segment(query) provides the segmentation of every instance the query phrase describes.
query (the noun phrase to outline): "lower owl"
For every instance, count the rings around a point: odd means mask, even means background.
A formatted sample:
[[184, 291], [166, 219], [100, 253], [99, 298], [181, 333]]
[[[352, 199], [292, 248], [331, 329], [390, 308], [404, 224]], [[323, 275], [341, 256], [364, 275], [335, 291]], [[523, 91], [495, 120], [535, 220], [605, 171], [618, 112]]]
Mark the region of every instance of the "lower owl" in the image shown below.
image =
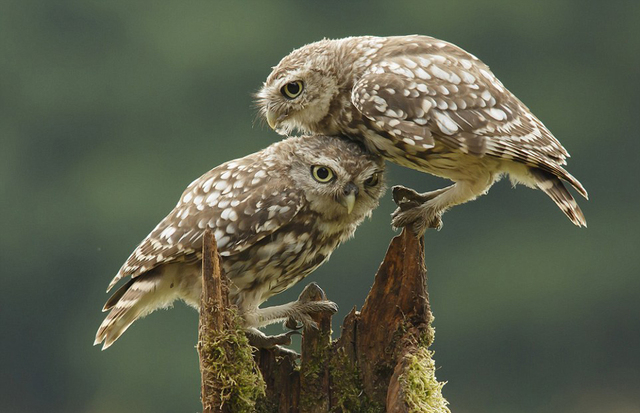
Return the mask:
[[103, 343], [104, 350], [114, 343], [134, 321], [160, 308], [167, 308], [178, 298], [198, 309], [201, 292], [201, 255], [203, 232], [208, 227], [213, 230], [222, 260], [222, 266], [230, 282], [230, 301], [237, 305], [251, 338], [268, 339], [257, 328], [280, 321], [312, 322], [308, 314], [323, 311], [336, 311], [336, 305], [329, 301], [309, 302], [301, 298], [294, 302], [268, 308], [258, 307], [269, 298], [293, 286], [325, 262], [339, 245], [351, 237], [360, 223], [373, 212], [384, 192], [383, 178], [384, 164], [381, 158], [366, 151], [360, 144], [342, 138], [319, 136], [288, 138], [248, 156], [222, 164], [192, 182], [184, 192], [176, 206], [135, 249], [109, 285], [108, 292], [123, 278], [129, 278], [104, 305], [103, 311], [110, 311], [98, 330], [94, 344]]

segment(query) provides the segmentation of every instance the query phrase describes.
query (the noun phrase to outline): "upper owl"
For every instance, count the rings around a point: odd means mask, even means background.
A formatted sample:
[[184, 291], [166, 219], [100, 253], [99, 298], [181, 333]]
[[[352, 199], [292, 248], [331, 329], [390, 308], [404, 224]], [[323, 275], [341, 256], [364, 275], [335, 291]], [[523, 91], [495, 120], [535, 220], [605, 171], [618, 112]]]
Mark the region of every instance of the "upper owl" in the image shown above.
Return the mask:
[[[469, 53], [450, 43], [427, 36], [413, 36], [375, 37], [370, 36], [318, 41], [295, 50], [281, 60], [268, 77], [257, 97], [260, 111], [271, 127], [284, 134], [296, 129], [306, 133], [321, 133], [329, 135], [357, 131], [361, 115], [375, 122], [380, 115], [405, 120], [428, 119], [432, 109], [468, 109], [497, 106], [500, 95], [506, 91], [486, 65]], [[423, 97], [431, 97], [431, 107], [423, 104]], [[451, 127], [445, 133], [450, 134]]]
[[[295, 50], [281, 60], [273, 70], [256, 96], [260, 111], [271, 127], [285, 136], [296, 129], [302, 132], [330, 135], [343, 134], [363, 141], [370, 147], [399, 163], [397, 149], [390, 148], [388, 144], [401, 144], [404, 150], [413, 153], [431, 149], [436, 145], [434, 139], [468, 154], [502, 156], [510, 149], [490, 143], [487, 138], [501, 141], [520, 140], [540, 152], [532, 161], [552, 161], [562, 165], [569, 154], [544, 126], [494, 75], [487, 65], [471, 54], [453, 44], [427, 36], [413, 35], [409, 36], [378, 37], [366, 36], [314, 42]], [[372, 134], [380, 135], [390, 142], [372, 140]]]
[[[457, 184], [450, 190], [424, 196], [423, 221], [427, 227], [441, 226], [439, 217], [447, 208], [470, 200], [485, 192], [502, 175], [509, 174], [513, 181], [543, 190], [577, 226], [587, 225], [584, 216], [559, 179], [567, 181], [586, 198], [587, 193], [580, 183], [563, 168], [569, 153], [533, 113], [499, 81], [485, 64], [471, 54], [450, 43], [427, 36], [412, 35], [391, 37], [353, 37], [335, 40], [323, 40], [294, 50], [275, 67], [256, 96], [261, 113], [273, 129], [285, 135], [295, 130], [328, 135], [345, 135], [365, 143], [368, 149], [396, 163], [452, 180]], [[413, 220], [415, 212], [397, 211], [393, 224], [402, 226]], [[407, 198], [405, 191], [398, 199]]]

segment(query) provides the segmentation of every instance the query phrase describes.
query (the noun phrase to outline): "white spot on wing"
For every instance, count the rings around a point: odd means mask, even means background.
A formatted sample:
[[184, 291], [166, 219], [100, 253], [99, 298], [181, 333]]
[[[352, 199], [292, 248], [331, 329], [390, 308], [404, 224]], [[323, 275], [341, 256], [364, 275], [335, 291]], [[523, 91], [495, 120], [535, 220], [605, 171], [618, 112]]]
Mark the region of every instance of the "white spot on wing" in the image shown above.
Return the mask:
[[462, 80], [466, 83], [469, 84], [473, 84], [475, 83], [477, 79], [471, 74], [465, 71], [460, 71], [460, 75], [462, 76]]
[[490, 116], [496, 120], [501, 121], [505, 120], [507, 118], [506, 114], [503, 110], [495, 108], [490, 108], [485, 111], [490, 115]]
[[463, 67], [464, 68], [468, 70], [471, 69], [472, 65], [472, 64], [469, 60], [465, 59], [460, 59], [459, 61], [460, 63]]
[[217, 239], [217, 244], [218, 248], [223, 248], [229, 243], [230, 239], [230, 237], [228, 236], [223, 236], [223, 237], [218, 240]]
[[430, 69], [431, 73], [436, 77], [443, 80], [449, 80], [449, 73], [434, 65]]
[[419, 67], [414, 70], [414, 71], [416, 75], [418, 78], [426, 80], [431, 79], [431, 76], [423, 69]]
[[448, 135], [452, 135], [458, 132], [458, 125], [447, 115], [441, 112], [435, 111], [433, 115], [440, 130], [444, 133]]
[[211, 177], [203, 184], [202, 188], [205, 193], [210, 192], [208, 191], [212, 188], [211, 187], [214, 179], [215, 178]]
[[403, 58], [403, 61], [407, 68], [408, 67], [409, 69], [413, 69], [417, 67], [417, 63], [416, 62], [412, 60], [407, 58]]

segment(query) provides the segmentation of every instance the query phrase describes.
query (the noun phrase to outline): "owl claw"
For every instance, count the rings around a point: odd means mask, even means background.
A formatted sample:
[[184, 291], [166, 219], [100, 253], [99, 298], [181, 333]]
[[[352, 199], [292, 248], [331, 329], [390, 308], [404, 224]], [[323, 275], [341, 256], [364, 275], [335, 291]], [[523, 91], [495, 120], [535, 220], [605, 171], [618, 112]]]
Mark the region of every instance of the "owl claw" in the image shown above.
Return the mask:
[[402, 228], [410, 226], [416, 236], [421, 237], [428, 228], [441, 229], [443, 225], [441, 214], [428, 207], [428, 204], [422, 204], [409, 209], [403, 210], [402, 206], [396, 209], [392, 215], [392, 225], [394, 229]]
[[305, 287], [298, 297], [297, 302], [306, 303], [312, 301], [326, 300], [326, 295], [316, 282], [311, 282]]
[[297, 334], [301, 334], [299, 332], [294, 330], [284, 333], [272, 336], [268, 336], [263, 333], [256, 330], [249, 330], [246, 334], [249, 340], [249, 343], [254, 347], [258, 348], [271, 349], [278, 346], [283, 345], [290, 345], [292, 341], [290, 337]]
[[284, 326], [285, 328], [290, 330], [297, 331], [301, 330], [304, 326], [300, 324], [297, 323], [299, 322], [292, 317], [290, 317], [285, 321]]
[[433, 228], [439, 231], [442, 227], [442, 219], [440, 215], [429, 211], [429, 209], [424, 207], [424, 205], [421, 205], [404, 211], [400, 208], [396, 209], [391, 216], [392, 217], [391, 224], [394, 229], [409, 227], [413, 230], [414, 234], [418, 237], [422, 236], [428, 228]]
[[277, 345], [275, 346], [274, 346], [272, 350], [275, 354], [276, 356], [287, 357], [299, 358], [301, 356], [297, 352], [288, 348]]
[[297, 301], [293, 304], [292, 313], [285, 322], [285, 327], [294, 330], [298, 330], [305, 328], [318, 329], [317, 323], [312, 319], [311, 314], [326, 312], [333, 314], [337, 312], [338, 308], [337, 304], [326, 299], [324, 291], [319, 287], [317, 283], [313, 282], [306, 286], [299, 296]]
[[392, 193], [394, 201], [403, 211], [416, 207], [425, 202], [430, 199], [423, 196], [426, 194], [421, 194], [414, 190], [400, 185], [392, 187]]
[[443, 225], [441, 217], [443, 211], [438, 210], [431, 205], [431, 201], [448, 190], [452, 188], [452, 186], [424, 193], [419, 193], [412, 189], [402, 186], [394, 186], [392, 190], [394, 202], [399, 206], [392, 215], [392, 225], [394, 229], [402, 228], [410, 226], [414, 232], [416, 236], [421, 237], [428, 228], [440, 230]]
[[[420, 193], [410, 188], [405, 187], [401, 185], [397, 185], [392, 188], [393, 199], [396, 204], [401, 207], [404, 205], [415, 205], [424, 204], [451, 189], [453, 185], [440, 189], [424, 193]], [[410, 208], [408, 206], [405, 210]]]
[[337, 304], [327, 300], [322, 301], [299, 302], [295, 302], [292, 313], [285, 323], [285, 327], [295, 330], [299, 330], [303, 328], [318, 329], [318, 326], [311, 316], [311, 314], [324, 313], [328, 313], [333, 314], [337, 312], [338, 308]]

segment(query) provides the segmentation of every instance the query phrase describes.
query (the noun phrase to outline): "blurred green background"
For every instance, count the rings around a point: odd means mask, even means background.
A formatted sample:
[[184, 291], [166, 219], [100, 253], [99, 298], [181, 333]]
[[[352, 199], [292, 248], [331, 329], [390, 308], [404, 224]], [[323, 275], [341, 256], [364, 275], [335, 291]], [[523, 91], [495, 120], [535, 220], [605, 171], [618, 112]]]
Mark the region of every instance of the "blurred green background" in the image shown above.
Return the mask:
[[[186, 185], [212, 167], [262, 148], [281, 138], [258, 121], [251, 97], [276, 63], [292, 49], [324, 37], [337, 38], [352, 35], [427, 34], [454, 42], [487, 62], [504, 84], [529, 106], [572, 153], [568, 168], [589, 190], [591, 201], [579, 199], [590, 228], [576, 229], [543, 193], [500, 182], [484, 197], [446, 213], [444, 230], [426, 235], [431, 302], [436, 318], [435, 359], [453, 412], [640, 412], [640, 219], [638, 214], [640, 166], [640, 1], [321, 1], [212, 1], [152, 2], [65, 0], [4, 1], [0, 2], [0, 252], [1, 280], [0, 335], [0, 412], [192, 412], [200, 410], [198, 361], [195, 349], [197, 313], [182, 304], [139, 321], [106, 353], [92, 345], [109, 281], [135, 246], [175, 204]], [[394, 206], [388, 193], [374, 217], [314, 275], [267, 304], [281, 303], [295, 298], [307, 281], [317, 281], [342, 308], [334, 319], [334, 330], [353, 305], [361, 306], [393, 232], [388, 221]], [[426, 190], [442, 187], [443, 180], [392, 166], [387, 181]]]

